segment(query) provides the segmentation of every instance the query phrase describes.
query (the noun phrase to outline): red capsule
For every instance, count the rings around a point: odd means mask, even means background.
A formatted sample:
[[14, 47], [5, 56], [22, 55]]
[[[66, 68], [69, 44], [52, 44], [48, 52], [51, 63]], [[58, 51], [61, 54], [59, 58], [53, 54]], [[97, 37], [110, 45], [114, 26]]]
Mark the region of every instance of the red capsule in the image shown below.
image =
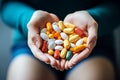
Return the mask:
[[47, 41], [43, 41], [42, 50], [42, 52], [46, 53], [48, 50], [48, 46], [47, 48], [48, 44], [47, 46]]
[[55, 50], [54, 57], [55, 59], [59, 59], [60, 57], [60, 51], [59, 50]]
[[79, 35], [80, 37], [84, 37], [86, 35], [84, 33], [80, 28], [76, 27], [75, 29], [75, 33]]

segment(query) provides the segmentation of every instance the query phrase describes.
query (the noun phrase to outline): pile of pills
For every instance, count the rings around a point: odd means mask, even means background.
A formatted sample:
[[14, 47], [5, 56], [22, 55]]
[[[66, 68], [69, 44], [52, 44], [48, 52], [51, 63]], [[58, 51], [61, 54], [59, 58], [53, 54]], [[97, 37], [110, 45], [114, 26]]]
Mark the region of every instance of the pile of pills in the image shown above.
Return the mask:
[[46, 27], [42, 29], [40, 33], [40, 37], [42, 38], [43, 42], [41, 49], [43, 53], [47, 53], [54, 57], [55, 59], [59, 59], [63, 58], [67, 60], [70, 60], [72, 56], [76, 53], [78, 53], [85, 49], [86, 47], [87, 37], [85, 37], [85, 35], [83, 31], [81, 29], [70, 23], [64, 23], [61, 21], [57, 22], [59, 23], [56, 22], [52, 23], [48, 22], [46, 23]]

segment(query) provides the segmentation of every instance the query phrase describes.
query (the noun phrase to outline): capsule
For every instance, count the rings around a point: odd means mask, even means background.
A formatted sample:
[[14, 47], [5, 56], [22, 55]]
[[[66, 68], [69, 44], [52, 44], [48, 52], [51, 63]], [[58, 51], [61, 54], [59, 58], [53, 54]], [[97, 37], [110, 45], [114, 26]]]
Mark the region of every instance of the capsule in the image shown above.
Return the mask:
[[40, 36], [43, 40], [48, 41], [49, 38], [48, 38], [47, 34], [43, 33], [40, 33]]
[[48, 49], [47, 47], [48, 45], [47, 46], [47, 41], [43, 41], [43, 45], [41, 51], [42, 49], [42, 52], [46, 53]]
[[83, 42], [86, 43], [87, 43], [87, 37], [83, 37]]
[[64, 48], [69, 49], [70, 47], [70, 43], [68, 39], [67, 39], [65, 40], [64, 41]]
[[65, 25], [64, 23], [65, 27], [70, 28], [75, 28], [75, 25], [74, 25], [70, 23], [65, 23]]
[[64, 38], [64, 40], [67, 39], [68, 39], [68, 35], [66, 33], [62, 32], [60, 34], [63, 40]]
[[76, 46], [82, 45], [83, 43], [83, 39], [79, 39], [76, 43]]
[[56, 40], [55, 43], [58, 44], [63, 44], [63, 40]]
[[54, 40], [50, 40], [52, 41], [48, 41], [48, 49], [54, 49], [56, 45]]
[[64, 28], [63, 32], [67, 34], [70, 34], [74, 33], [74, 28]]
[[61, 46], [55, 46], [55, 50], [62, 50], [64, 48]]
[[63, 31], [63, 30], [65, 26], [61, 20], [60, 22], [59, 20], [58, 25], [61, 31]]
[[66, 58], [68, 60], [70, 60], [72, 57], [72, 51], [67, 51]]
[[80, 37], [84, 37], [86, 35], [84, 33], [80, 28], [76, 27], [75, 29], [75, 33], [79, 35]]
[[67, 49], [65, 48], [63, 48], [60, 54], [61, 59], [62, 58], [65, 58], [67, 53]]
[[55, 59], [59, 59], [60, 57], [60, 51], [59, 50], [55, 50], [54, 57]]
[[47, 31], [52, 32], [53, 31], [52, 28], [52, 24], [49, 22], [47, 22], [46, 27], [47, 27]]
[[58, 33], [57, 31], [54, 35], [55, 38], [57, 39], [60, 35], [59, 31]]
[[46, 28], [42, 28], [44, 29], [41, 29], [41, 33], [46, 33]]
[[76, 46], [74, 43], [70, 43], [70, 45], [72, 48]]
[[86, 44], [82, 44], [84, 45], [80, 45], [73, 48], [71, 48], [69, 49], [75, 53], [79, 52], [85, 49], [86, 48]]
[[49, 49], [48, 52], [49, 53], [47, 54], [54, 55], [54, 51], [51, 49]]
[[54, 30], [54, 31], [58, 32], [62, 32], [61, 31], [58, 26], [57, 23], [53, 23], [52, 26]]
[[50, 38], [54, 38], [54, 35], [53, 34], [49, 34], [48, 37]]
[[75, 41], [79, 40], [80, 36], [79, 38], [79, 35], [74, 35], [70, 37], [69, 40], [71, 42], [77, 42]]

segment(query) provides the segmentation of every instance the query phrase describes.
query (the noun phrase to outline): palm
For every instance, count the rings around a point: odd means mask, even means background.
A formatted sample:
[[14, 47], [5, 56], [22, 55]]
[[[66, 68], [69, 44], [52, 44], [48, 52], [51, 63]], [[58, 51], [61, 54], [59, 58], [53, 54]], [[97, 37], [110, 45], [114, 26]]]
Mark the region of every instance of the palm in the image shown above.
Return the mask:
[[96, 45], [97, 33], [97, 25], [96, 21], [92, 18], [88, 12], [84, 11], [80, 11], [73, 13], [67, 16], [66, 17], [64, 20], [64, 22], [68, 22], [73, 24], [82, 29], [87, 36], [88, 36], [87, 46], [88, 47], [79, 54], [76, 54], [72, 57], [70, 61], [67, 61], [65, 65], [65, 69], [71, 68], [72, 67], [80, 61], [88, 56], [92, 50], [95, 46]]

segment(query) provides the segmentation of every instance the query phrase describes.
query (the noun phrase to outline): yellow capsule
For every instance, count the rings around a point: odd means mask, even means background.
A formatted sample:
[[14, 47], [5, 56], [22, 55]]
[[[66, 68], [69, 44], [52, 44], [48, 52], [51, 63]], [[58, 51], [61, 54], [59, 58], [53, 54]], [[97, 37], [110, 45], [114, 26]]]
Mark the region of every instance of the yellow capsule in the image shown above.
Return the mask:
[[49, 51], [48, 49], [48, 54], [53, 55], [54, 55], [54, 52], [51, 48]]
[[74, 54], [83, 50], [86, 48], [86, 44], [82, 44], [84, 45], [80, 45], [73, 48], [70, 48], [70, 50], [74, 52]]
[[70, 37], [69, 40], [71, 42], [75, 42], [80, 39], [79, 35], [74, 35]]
[[75, 35], [78, 35], [75, 33], [73, 33], [69, 35], [69, 38]]
[[86, 43], [87, 43], [87, 37], [83, 37], [83, 42]]
[[65, 27], [70, 28], [75, 28], [75, 25], [70, 23], [65, 23], [65, 25], [64, 23]]
[[53, 34], [49, 34], [48, 37], [50, 38], [54, 38], [54, 35]]
[[69, 49], [70, 47], [70, 43], [68, 39], [67, 39], [65, 40], [64, 41], [64, 48]]
[[70, 34], [74, 33], [74, 28], [64, 28], [63, 32], [67, 33], [65, 34]]
[[58, 24], [59, 28], [63, 31], [63, 30], [65, 26], [63, 22], [61, 21], [59, 21]]
[[50, 33], [51, 32], [47, 31], [46, 34], [49, 35]]
[[65, 58], [67, 53], [67, 49], [65, 48], [63, 48], [60, 54], [61, 59], [62, 58]]
[[51, 32], [52, 30], [53, 32], [52, 28], [52, 24], [49, 22], [47, 22], [46, 27], [47, 27], [47, 31]]

